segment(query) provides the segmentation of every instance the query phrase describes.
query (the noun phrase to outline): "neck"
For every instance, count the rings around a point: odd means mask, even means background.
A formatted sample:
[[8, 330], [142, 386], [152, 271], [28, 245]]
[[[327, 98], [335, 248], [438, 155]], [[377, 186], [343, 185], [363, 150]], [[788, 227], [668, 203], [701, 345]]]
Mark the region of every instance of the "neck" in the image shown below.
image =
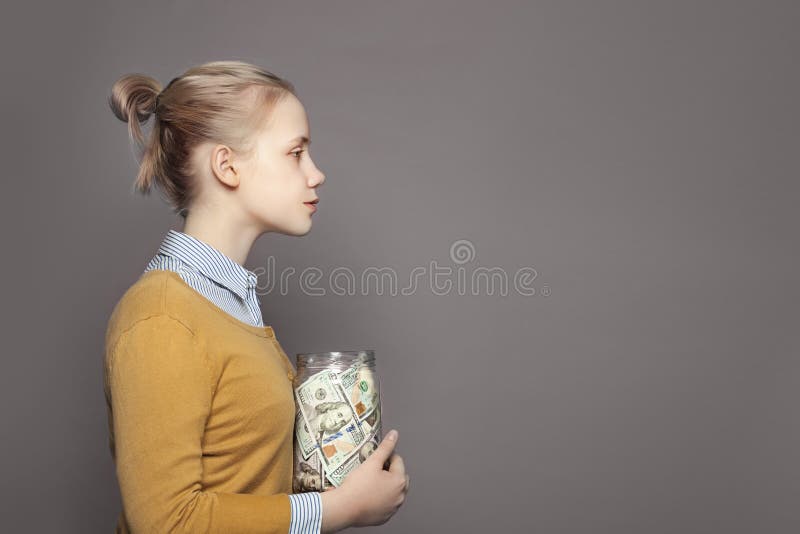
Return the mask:
[[261, 234], [258, 229], [236, 220], [226, 214], [214, 213], [201, 207], [196, 206], [187, 214], [182, 232], [206, 243], [215, 248], [243, 267], [254, 242]]

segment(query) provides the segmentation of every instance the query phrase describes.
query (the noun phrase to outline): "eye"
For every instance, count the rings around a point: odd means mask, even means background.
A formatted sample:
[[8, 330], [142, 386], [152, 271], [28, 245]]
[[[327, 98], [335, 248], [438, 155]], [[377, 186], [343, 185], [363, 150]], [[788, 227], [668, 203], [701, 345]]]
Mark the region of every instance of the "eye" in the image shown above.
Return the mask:
[[300, 155], [304, 152], [305, 152], [304, 150], [300, 150], [298, 151], [290, 153], [297, 159], [300, 159]]

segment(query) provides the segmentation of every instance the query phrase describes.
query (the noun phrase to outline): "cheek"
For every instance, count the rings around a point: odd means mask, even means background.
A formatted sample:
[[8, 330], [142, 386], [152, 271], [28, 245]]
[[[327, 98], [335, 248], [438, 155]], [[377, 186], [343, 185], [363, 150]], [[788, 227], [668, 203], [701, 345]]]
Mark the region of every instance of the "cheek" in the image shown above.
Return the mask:
[[246, 169], [247, 176], [243, 183], [247, 188], [248, 192], [252, 194], [274, 196], [276, 192], [285, 189], [286, 176], [292, 172], [291, 167], [280, 161], [271, 158], [269, 159], [261, 159]]
[[273, 214], [283, 212], [290, 201], [290, 196], [286, 186], [283, 185], [273, 177], [263, 177], [260, 179], [252, 180], [250, 184], [241, 191], [241, 196], [242, 200], [252, 211], [262, 213], [271, 213]]

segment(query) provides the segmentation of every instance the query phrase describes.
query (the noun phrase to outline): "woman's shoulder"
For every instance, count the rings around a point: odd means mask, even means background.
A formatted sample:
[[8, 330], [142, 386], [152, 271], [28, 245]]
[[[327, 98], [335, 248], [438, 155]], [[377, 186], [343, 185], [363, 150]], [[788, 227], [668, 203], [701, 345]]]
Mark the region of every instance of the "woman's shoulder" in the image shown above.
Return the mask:
[[128, 330], [141, 321], [150, 318], [158, 316], [167, 316], [171, 317], [179, 322], [186, 323], [184, 319], [193, 306], [193, 295], [185, 290], [185, 285], [175, 278], [180, 275], [172, 271], [164, 270], [149, 270], [142, 274], [123, 294], [115, 305], [110, 315], [106, 332], [106, 348], [112, 346], [123, 332]]

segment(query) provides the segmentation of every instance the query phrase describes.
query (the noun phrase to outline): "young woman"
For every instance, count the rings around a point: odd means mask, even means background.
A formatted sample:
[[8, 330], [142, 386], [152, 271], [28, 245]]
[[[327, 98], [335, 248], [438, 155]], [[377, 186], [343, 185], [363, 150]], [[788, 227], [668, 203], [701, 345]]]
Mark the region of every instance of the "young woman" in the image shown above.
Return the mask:
[[[326, 178], [309, 157], [309, 129], [306, 113], [290, 83], [265, 70], [239, 61], [220, 61], [191, 68], [162, 89], [157, 80], [140, 74], [122, 76], [113, 86], [110, 104], [115, 116], [128, 123], [130, 136], [142, 149], [142, 160], [135, 188], [146, 195], [154, 185], [184, 220], [183, 231], [170, 230], [140, 278], [124, 293], [111, 314], [107, 330], [104, 366], [110, 449], [115, 462], [123, 508], [117, 523], [117, 532], [257, 533], [336, 532], [347, 527], [384, 524], [403, 503], [409, 483], [402, 458], [396, 453], [397, 431], [390, 432], [377, 448], [339, 487], [326, 491], [291, 494], [295, 408], [292, 386], [294, 368], [270, 327], [263, 324], [256, 294], [256, 274], [242, 267], [256, 238], [269, 231], [298, 236], [308, 234], [319, 196], [317, 190]], [[151, 134], [146, 140], [140, 124], [154, 116]]]

